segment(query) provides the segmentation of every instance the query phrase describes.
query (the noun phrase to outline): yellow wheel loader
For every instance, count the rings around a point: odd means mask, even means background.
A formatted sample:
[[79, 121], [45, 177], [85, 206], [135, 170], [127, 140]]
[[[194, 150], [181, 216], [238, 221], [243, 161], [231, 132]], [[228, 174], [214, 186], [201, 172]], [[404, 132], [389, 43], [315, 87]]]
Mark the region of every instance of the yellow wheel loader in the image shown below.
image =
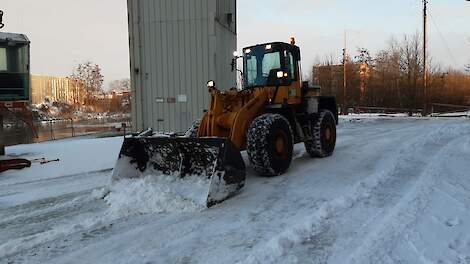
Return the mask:
[[210, 207], [236, 194], [244, 186], [246, 174], [245, 167], [241, 152], [246, 150], [251, 165], [258, 174], [264, 176], [277, 176], [286, 172], [291, 163], [294, 144], [303, 142], [308, 153], [313, 157], [327, 157], [333, 153], [336, 141], [336, 126], [339, 119], [335, 97], [320, 96], [320, 87], [312, 87], [301, 80], [300, 61], [300, 49], [293, 43], [274, 42], [245, 48], [242, 56], [233, 59], [231, 70], [235, 70], [236, 59], [243, 58], [243, 89], [219, 90], [213, 80], [207, 84], [211, 98], [211, 104], [200, 121], [195, 123], [185, 136], [154, 136], [151, 131], [125, 139], [112, 179], [117, 182], [123, 179], [170, 175], [183, 180], [188, 177], [199, 177], [207, 182], [207, 195], [206, 206]]

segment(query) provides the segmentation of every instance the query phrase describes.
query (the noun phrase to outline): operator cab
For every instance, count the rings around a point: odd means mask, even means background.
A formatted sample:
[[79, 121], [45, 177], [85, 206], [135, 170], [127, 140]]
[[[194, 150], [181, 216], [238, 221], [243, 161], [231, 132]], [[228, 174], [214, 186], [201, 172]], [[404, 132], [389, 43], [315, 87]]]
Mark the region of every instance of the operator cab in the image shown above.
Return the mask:
[[277, 79], [281, 81], [277, 85], [284, 86], [288, 86], [293, 82], [298, 81], [300, 84], [300, 73], [299, 69], [300, 59], [300, 49], [293, 44], [289, 44], [281, 42], [274, 42], [254, 46], [243, 49], [243, 62], [244, 68], [243, 77], [245, 89], [258, 87], [273, 86], [274, 80]]

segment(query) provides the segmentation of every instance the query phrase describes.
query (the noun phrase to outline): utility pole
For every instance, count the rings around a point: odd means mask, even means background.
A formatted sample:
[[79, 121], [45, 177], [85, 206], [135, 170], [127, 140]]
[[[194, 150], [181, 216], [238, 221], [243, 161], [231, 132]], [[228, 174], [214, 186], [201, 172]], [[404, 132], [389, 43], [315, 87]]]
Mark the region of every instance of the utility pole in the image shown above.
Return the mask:
[[343, 59], [343, 101], [342, 114], [347, 115], [348, 113], [348, 109], [347, 91], [347, 32], [345, 29], [344, 34], [344, 40]]
[[427, 8], [428, 0], [423, 0], [423, 77], [424, 97], [424, 103], [423, 114], [426, 115], [428, 110], [427, 108], [428, 106], [428, 97], [427, 76], [427, 26]]

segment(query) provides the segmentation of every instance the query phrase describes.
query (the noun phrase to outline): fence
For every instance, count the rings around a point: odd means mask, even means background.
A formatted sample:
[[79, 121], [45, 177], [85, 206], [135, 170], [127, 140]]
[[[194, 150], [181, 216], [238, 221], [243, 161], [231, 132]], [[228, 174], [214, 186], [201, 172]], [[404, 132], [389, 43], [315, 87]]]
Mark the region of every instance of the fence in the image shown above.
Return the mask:
[[399, 108], [376, 107], [355, 106], [354, 107], [350, 107], [354, 113], [382, 113], [387, 114], [406, 113], [410, 115], [410, 116], [414, 114], [422, 114], [422, 109]]
[[79, 136], [94, 134], [100, 133], [104, 136], [114, 136], [121, 135], [131, 128], [131, 123], [127, 120], [111, 122], [107, 121], [92, 121], [86, 120], [77, 121], [70, 118], [68, 119], [54, 119], [34, 122], [37, 132], [37, 137], [33, 135], [32, 131], [25, 124], [20, 121], [12, 123], [8, 123], [4, 125], [2, 136], [3, 141], [7, 147], [8, 146], [40, 142], [54, 140], [69, 138]]

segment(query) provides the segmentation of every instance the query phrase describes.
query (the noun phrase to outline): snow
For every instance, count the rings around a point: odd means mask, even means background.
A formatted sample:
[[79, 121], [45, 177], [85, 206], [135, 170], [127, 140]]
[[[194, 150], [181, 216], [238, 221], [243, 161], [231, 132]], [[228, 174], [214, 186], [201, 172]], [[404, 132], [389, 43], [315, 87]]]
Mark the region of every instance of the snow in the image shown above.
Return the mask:
[[433, 113], [432, 116], [439, 117], [465, 117], [469, 118], [470, 116], [470, 111], [463, 111], [461, 112], [440, 113]]
[[[470, 122], [464, 118], [410, 118], [402, 116], [355, 116], [340, 117], [337, 148], [333, 156], [323, 159], [311, 159], [301, 143], [295, 147], [294, 160], [287, 174], [272, 178], [256, 177], [251, 166], [247, 166], [248, 173], [245, 188], [236, 196], [209, 209], [200, 207], [206, 182], [196, 177], [182, 189], [165, 187], [182, 185], [176, 177], [154, 175], [134, 180], [122, 180], [110, 186], [111, 175], [123, 138], [67, 140], [6, 148], [10, 156], [54, 159], [59, 157], [61, 162], [39, 165], [20, 171], [11, 171], [0, 174], [0, 263], [470, 263], [470, 167]], [[193, 197], [180, 197], [182, 193], [194, 193]]]
[[67, 176], [76, 175], [103, 170], [111, 170], [114, 166], [123, 140], [120, 136], [115, 138], [95, 139], [82, 139], [64, 140], [57, 142], [50, 141], [38, 144], [22, 145], [11, 147], [6, 149], [7, 158], [19, 157], [29, 159], [46, 158], [47, 160], [60, 159], [60, 161], [51, 163], [45, 165], [33, 164], [32, 168], [25, 169], [20, 171], [11, 171], [3, 174], [0, 183], [0, 187], [8, 184], [23, 183], [29, 180], [44, 180]]
[[204, 177], [190, 176], [181, 179], [174, 175], [151, 175], [141, 179], [124, 179], [114, 183], [108, 191], [109, 193], [104, 198], [110, 207], [109, 211], [120, 216], [127, 216], [135, 214], [178, 212], [183, 212], [200, 211], [206, 207], [206, 203], [209, 191], [210, 180]]

